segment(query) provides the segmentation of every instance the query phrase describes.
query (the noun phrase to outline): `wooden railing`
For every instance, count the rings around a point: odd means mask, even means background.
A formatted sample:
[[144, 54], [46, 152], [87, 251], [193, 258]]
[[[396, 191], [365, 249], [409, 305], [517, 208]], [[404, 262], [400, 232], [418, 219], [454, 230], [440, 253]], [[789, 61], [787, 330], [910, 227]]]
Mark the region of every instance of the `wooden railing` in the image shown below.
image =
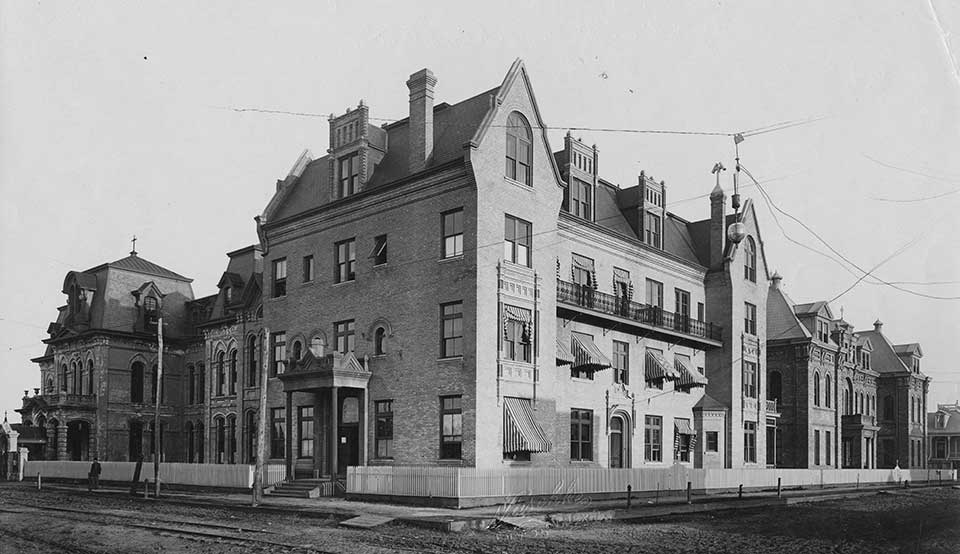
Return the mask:
[[581, 307], [599, 313], [630, 319], [648, 326], [678, 332], [689, 336], [718, 341], [722, 341], [722, 328], [709, 322], [699, 321], [681, 314], [666, 312], [661, 307], [634, 302], [626, 298], [594, 290], [590, 287], [557, 279], [557, 303]]

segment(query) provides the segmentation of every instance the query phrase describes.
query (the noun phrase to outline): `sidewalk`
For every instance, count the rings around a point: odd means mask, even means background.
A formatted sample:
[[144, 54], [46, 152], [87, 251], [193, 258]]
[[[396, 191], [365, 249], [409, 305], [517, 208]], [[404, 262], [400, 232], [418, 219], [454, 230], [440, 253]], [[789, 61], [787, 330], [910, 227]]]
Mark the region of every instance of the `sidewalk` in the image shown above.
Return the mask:
[[[688, 504], [685, 496], [672, 496], [655, 501], [648, 498], [633, 499], [628, 511], [626, 499], [594, 501], [572, 498], [555, 501], [534, 499], [505, 505], [457, 509], [362, 502], [326, 497], [311, 499], [264, 496], [261, 505], [255, 508], [251, 506], [252, 494], [172, 490], [161, 492], [161, 501], [188, 505], [223, 508], [255, 512], [296, 513], [302, 517], [331, 518], [341, 521], [361, 515], [375, 515], [394, 519], [405, 524], [451, 532], [473, 529], [485, 529], [500, 520], [509, 524], [521, 526], [525, 523], [535, 526], [592, 521], [640, 521], [674, 515], [724, 510], [745, 509], [840, 499], [872, 494], [898, 487], [881, 485], [843, 488], [783, 490], [779, 499], [775, 491], [749, 492], [738, 498], [737, 493], [719, 493], [693, 496]], [[44, 489], [65, 490], [100, 496], [115, 495], [131, 498], [128, 488], [102, 488], [92, 493], [86, 492], [86, 486], [61, 483], [44, 484]], [[910, 485], [916, 489], [938, 484]], [[952, 481], [942, 486], [955, 485]], [[24, 487], [33, 486], [24, 481]]]

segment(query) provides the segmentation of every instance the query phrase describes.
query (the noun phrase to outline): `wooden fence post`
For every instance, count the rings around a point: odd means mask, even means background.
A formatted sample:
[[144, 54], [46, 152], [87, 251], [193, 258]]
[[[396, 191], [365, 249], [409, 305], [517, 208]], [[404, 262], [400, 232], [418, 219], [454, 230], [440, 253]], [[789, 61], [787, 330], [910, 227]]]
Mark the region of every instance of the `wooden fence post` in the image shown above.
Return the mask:
[[627, 486], [627, 504], [626, 506], [627, 510], [631, 510], [632, 491], [632, 487], [629, 483]]

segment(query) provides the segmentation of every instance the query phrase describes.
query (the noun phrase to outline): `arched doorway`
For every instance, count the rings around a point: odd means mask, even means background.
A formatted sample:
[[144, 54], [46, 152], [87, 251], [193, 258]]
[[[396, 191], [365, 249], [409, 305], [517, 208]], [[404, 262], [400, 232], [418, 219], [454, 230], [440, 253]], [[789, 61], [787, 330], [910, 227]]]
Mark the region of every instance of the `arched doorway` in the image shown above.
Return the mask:
[[81, 420], [76, 420], [67, 423], [67, 455], [70, 460], [75, 461], [83, 461], [89, 459], [90, 425], [87, 421]]
[[611, 417], [609, 425], [609, 460], [611, 468], [626, 468], [630, 467], [630, 435], [626, 417], [618, 414]]

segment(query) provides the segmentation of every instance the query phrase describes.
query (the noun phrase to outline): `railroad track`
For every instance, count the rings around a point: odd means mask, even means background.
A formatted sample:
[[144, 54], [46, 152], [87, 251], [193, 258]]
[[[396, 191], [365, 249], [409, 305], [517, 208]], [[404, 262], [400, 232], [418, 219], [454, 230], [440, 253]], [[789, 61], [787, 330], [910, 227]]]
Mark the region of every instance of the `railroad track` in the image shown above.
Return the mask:
[[[297, 544], [268, 539], [257, 535], [280, 534], [268, 530], [252, 529], [221, 524], [152, 517], [143, 518], [93, 510], [79, 510], [75, 509], [21, 504], [17, 508], [1, 507], [0, 512], [5, 513], [36, 516], [45, 512], [57, 512], [57, 519], [67, 519], [87, 523], [98, 522], [90, 517], [100, 518], [100, 523], [145, 530], [160, 534], [210, 542], [268, 546], [299, 552], [322, 554], [336, 554], [309, 544]], [[0, 534], [8, 535], [19, 539], [44, 545], [68, 552], [78, 552], [82, 554], [98, 554], [102, 552], [73, 544], [6, 528], [0, 528]]]

